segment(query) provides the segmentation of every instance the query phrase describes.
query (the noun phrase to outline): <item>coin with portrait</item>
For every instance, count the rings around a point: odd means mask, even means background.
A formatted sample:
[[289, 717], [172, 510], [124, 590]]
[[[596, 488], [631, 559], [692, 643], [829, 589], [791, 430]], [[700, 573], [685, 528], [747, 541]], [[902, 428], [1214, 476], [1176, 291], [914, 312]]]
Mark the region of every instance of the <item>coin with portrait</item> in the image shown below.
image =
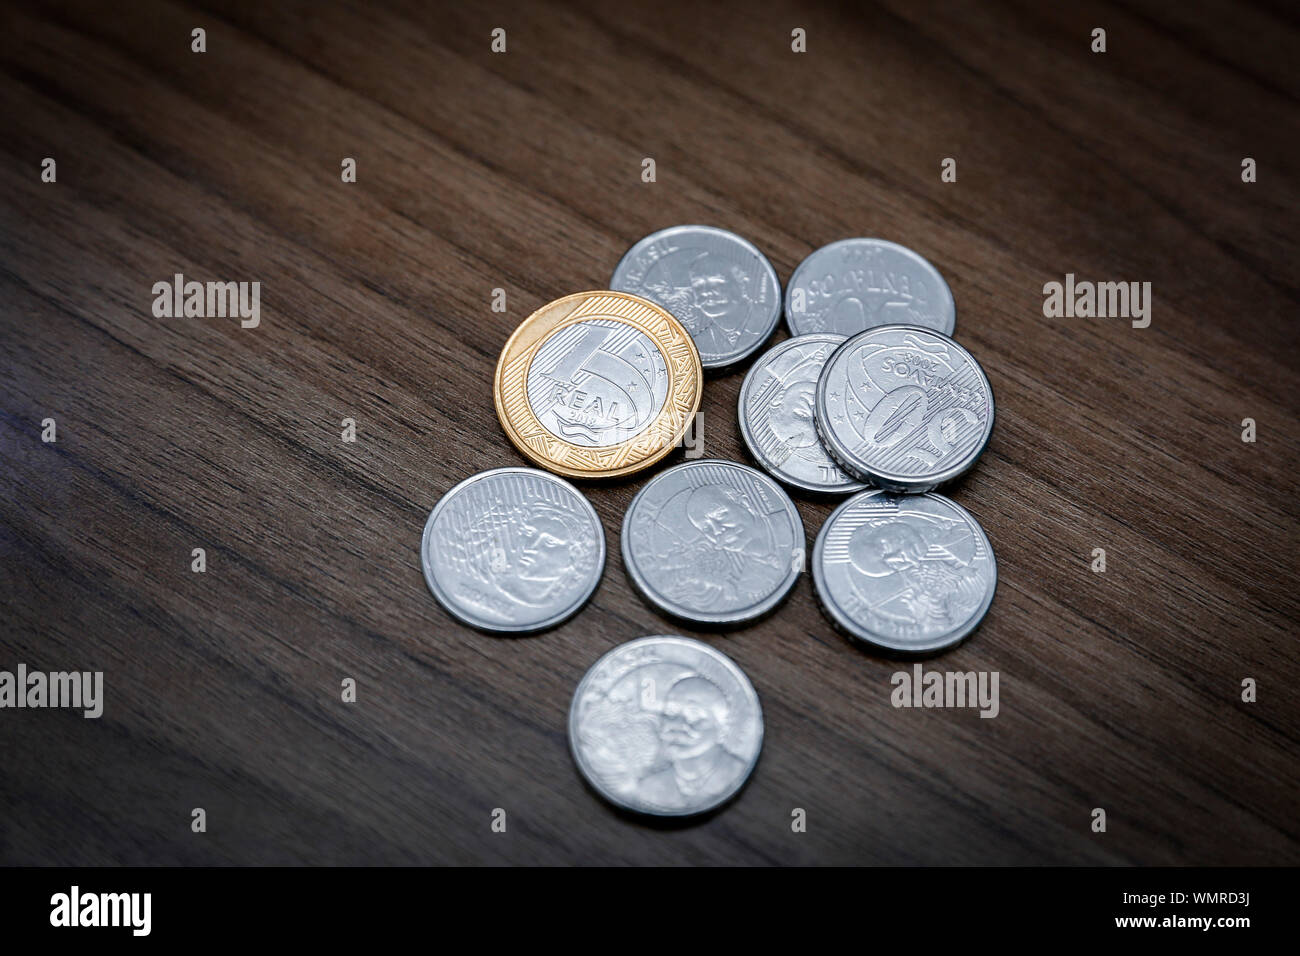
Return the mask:
[[624, 809], [655, 816], [684, 816], [706, 812], [724, 804], [742, 788], [757, 762], [763, 739], [763, 722], [758, 697], [750, 681], [734, 662], [705, 643], [677, 636], [652, 636], [625, 643], [608, 652], [587, 672], [575, 692], [569, 715], [570, 747], [582, 775], [601, 796]]
[[749, 466], [722, 460], [697, 460], [671, 468], [654, 477], [633, 499], [623, 523], [622, 550], [625, 567], [635, 587], [650, 604], [669, 616], [702, 625], [736, 625], [751, 621], [771, 611], [788, 595], [802, 569], [805, 540], [802, 522], [792, 500], [774, 480]]
[[764, 353], [747, 373], [738, 398], [738, 417], [741, 433], [751, 454], [766, 470], [783, 483], [808, 491], [825, 494], [845, 494], [862, 490], [866, 485], [843, 471], [825, 450], [817, 433], [815, 419], [815, 399], [817, 382], [828, 356], [844, 341], [844, 337], [831, 334], [812, 334], [788, 339]]
[[569, 483], [553, 475], [531, 468], [503, 468], [478, 473], [455, 486], [441, 498], [426, 521], [421, 546], [422, 567], [429, 589], [444, 608], [462, 622], [487, 631], [522, 633], [544, 629], [562, 622], [581, 608], [597, 587], [605, 564], [606, 549], [602, 525], [588, 500]]
[[751, 242], [727, 230], [701, 225], [681, 225], [651, 233], [632, 246], [615, 268], [610, 284], [612, 289], [633, 293], [651, 300], [666, 308], [686, 327], [696, 345], [703, 369], [718, 370], [746, 359], [769, 338], [780, 318], [781, 306], [779, 278], [768, 260]]
[[939, 494], [898, 495], [870, 489], [846, 501], [826, 520], [815, 542], [812, 560], [814, 587], [826, 613], [839, 628], [858, 640], [900, 653], [930, 653], [958, 644], [979, 625], [991, 604], [996, 587], [996, 564], [990, 542], [977, 520], [961, 506]]

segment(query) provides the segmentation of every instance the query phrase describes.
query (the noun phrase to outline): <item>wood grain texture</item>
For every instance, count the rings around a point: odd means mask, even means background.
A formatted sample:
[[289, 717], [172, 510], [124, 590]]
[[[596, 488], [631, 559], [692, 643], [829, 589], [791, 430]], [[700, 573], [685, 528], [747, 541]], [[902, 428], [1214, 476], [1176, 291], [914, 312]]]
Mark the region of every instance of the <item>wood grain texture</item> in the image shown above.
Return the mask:
[[[0, 712], [0, 863], [1152, 863], [1300, 863], [1297, 550], [1300, 435], [1297, 425], [1297, 21], [1286, 4], [733, 4], [504, 4], [143, 2], [112, 7], [59, 1], [13, 5], [0, 14], [0, 357], [1, 668], [104, 670], [108, 701], [99, 721], [61, 710]], [[900, 665], [851, 647], [820, 614], [806, 577], [775, 617], [711, 641], [747, 671], [763, 702], [768, 737], [755, 777], [735, 805], [695, 827], [659, 830], [618, 817], [581, 785], [566, 746], [566, 711], [577, 680], [602, 652], [636, 636], [676, 631], [630, 590], [617, 548], [624, 509], [645, 478], [585, 487], [604, 524], [611, 556], [595, 600], [565, 626], [532, 639], [497, 639], [456, 625], [427, 593], [417, 552], [422, 524], [438, 496], [472, 472], [522, 462], [497, 425], [490, 388], [496, 357], [515, 324], [547, 300], [604, 284], [625, 248], [647, 232], [684, 221], [717, 224], [754, 240], [785, 280], [804, 255], [835, 238], [875, 234], [918, 249], [944, 272], [958, 304], [957, 338], [982, 361], [998, 400], [990, 449], [951, 495], [982, 520], [999, 558], [1000, 590], [980, 631], [926, 667], [1001, 673], [1001, 715], [892, 709], [889, 677]], [[151, 285], [174, 275], [262, 282], [262, 323], [153, 317]], [[1043, 318], [1042, 285], [1065, 276], [1153, 283], [1153, 321]], [[708, 380], [703, 401], [707, 453], [746, 461], [736, 427], [738, 373]], [[811, 539], [834, 504], [795, 496]], [[1092, 27], [1108, 29], [1108, 53], [1088, 52]], [[508, 29], [508, 54], [488, 52], [494, 26]], [[808, 30], [808, 54], [790, 53], [792, 27]], [[358, 183], [340, 183], [342, 157], [358, 159]], [[492, 288], [507, 289], [509, 314], [489, 311]], [[57, 184], [39, 182], [44, 156], [58, 159]], [[958, 159], [958, 183], [940, 182], [940, 160]], [[192, 807], [207, 809], [208, 833], [190, 833]], [[1108, 833], [1090, 832], [1091, 808], [1108, 810]], [[1258, 703], [1240, 702], [1242, 678], [1259, 681]], [[1259, 161], [1258, 183], [1240, 181], [1244, 156]], [[346, 676], [360, 684], [355, 706], [339, 702]], [[207, 53], [189, 51], [193, 27], [207, 29]], [[658, 182], [640, 182], [644, 156], [657, 159]], [[807, 833], [790, 832], [793, 807], [808, 811]], [[340, 442], [342, 418], [357, 420], [358, 442]], [[1257, 443], [1240, 441], [1242, 418], [1258, 421]], [[58, 443], [40, 442], [44, 418], [57, 419]], [[194, 547], [207, 549], [207, 573], [189, 570]], [[1107, 573], [1089, 570], [1094, 547], [1107, 549]], [[506, 834], [488, 828], [495, 807], [508, 811]]]

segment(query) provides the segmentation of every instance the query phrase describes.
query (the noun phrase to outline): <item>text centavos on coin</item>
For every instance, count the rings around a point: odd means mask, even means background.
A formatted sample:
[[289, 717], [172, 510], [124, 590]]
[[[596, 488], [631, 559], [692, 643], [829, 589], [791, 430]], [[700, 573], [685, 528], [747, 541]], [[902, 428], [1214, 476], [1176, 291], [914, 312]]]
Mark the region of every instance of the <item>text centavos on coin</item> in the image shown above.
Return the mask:
[[588, 500], [566, 481], [532, 468], [503, 468], [479, 473], [455, 486], [441, 498], [426, 521], [421, 546], [421, 558], [426, 581], [435, 598], [457, 619], [486, 631], [523, 633], [555, 626], [578, 611], [596, 589], [605, 565], [606, 549], [602, 525]]
[[699, 406], [703, 376], [699, 356], [689, 334], [673, 316], [656, 304], [625, 292], [591, 291], [568, 296], [544, 305], [523, 322], [505, 345], [496, 370], [494, 395], [498, 416], [508, 437], [525, 456], [543, 467], [569, 477], [598, 478], [630, 474], [658, 461], [678, 444]]
[[940, 494], [898, 495], [871, 489], [848, 500], [833, 512], [821, 529], [814, 546], [812, 568], [816, 592], [826, 613], [838, 627], [853, 637], [896, 652], [929, 653], [956, 645], [978, 626], [992, 602], [997, 580], [996, 564], [988, 538], [977, 521], [963, 508]]
[[740, 390], [738, 412], [741, 433], [753, 457], [778, 480], [807, 491], [830, 494], [857, 492], [866, 486], [844, 472], [826, 452], [817, 434], [815, 420], [815, 399], [817, 382], [827, 358], [844, 340], [843, 336], [828, 334], [811, 334], [793, 338], [779, 344], [762, 355], [748, 372]]
[[655, 816], [683, 816], [706, 812], [724, 804], [742, 788], [757, 762], [763, 739], [763, 721], [758, 697], [750, 681], [734, 662], [703, 642], [675, 636], [655, 636], [624, 643], [606, 654], [588, 671], [575, 691], [569, 715], [569, 736], [572, 753], [582, 775], [601, 796], [624, 809]]
[[955, 305], [949, 286], [934, 266], [911, 249], [881, 239], [855, 238], [834, 242], [811, 253], [796, 269], [788, 284], [785, 296], [785, 317], [792, 335], [827, 332], [850, 336], [876, 326], [898, 324], [915, 325], [952, 335], [955, 325]]
[[780, 283], [768, 259], [750, 242], [732, 232], [709, 226], [682, 225], [653, 232], [632, 246], [615, 268], [610, 284], [612, 289], [638, 294], [666, 308], [686, 327], [696, 345], [704, 369], [720, 369], [746, 359], [770, 337], [781, 315]]
[[994, 424], [994, 403], [991, 387], [979, 363], [951, 338], [927, 329], [907, 326], [885, 326], [858, 334], [840, 345], [826, 362], [817, 387], [816, 426], [824, 447], [848, 474], [886, 490], [902, 492], [928, 491], [956, 477], [972, 466], [986, 446]]
[[622, 552], [627, 573], [637, 589], [650, 604], [672, 617], [702, 625], [734, 625], [753, 620], [774, 609], [793, 587], [803, 566], [805, 539], [802, 521], [791, 499], [775, 481], [751, 467], [721, 459], [688, 462], [660, 473], [642, 488], [628, 508], [622, 528]]

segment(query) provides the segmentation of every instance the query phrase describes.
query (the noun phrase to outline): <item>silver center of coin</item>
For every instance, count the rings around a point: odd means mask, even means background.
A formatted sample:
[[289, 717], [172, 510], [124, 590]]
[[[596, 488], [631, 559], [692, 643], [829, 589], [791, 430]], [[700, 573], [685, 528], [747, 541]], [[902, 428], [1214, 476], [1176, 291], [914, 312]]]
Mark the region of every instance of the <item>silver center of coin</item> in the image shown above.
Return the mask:
[[705, 812], [721, 805], [737, 793], [751, 773], [761, 750], [763, 731], [761, 708], [752, 684], [733, 661], [704, 643], [680, 637], [659, 636], [630, 641], [605, 654], [586, 674], [576, 690], [569, 715], [569, 741], [576, 762], [585, 779], [606, 799], [629, 810], [659, 816], [682, 816]]
[[792, 588], [800, 572], [805, 538], [802, 522], [789, 496], [769, 477], [748, 466], [720, 460], [702, 460], [683, 464], [656, 475], [634, 498], [624, 519], [622, 545], [625, 566], [635, 586], [650, 603], [665, 613], [690, 622], [715, 625], [736, 624], [759, 617], [775, 607]]
[[823, 493], [849, 493], [861, 490], [866, 486], [843, 472], [825, 451], [817, 434], [815, 422], [815, 401], [817, 381], [828, 357], [845, 340], [841, 335], [815, 334], [790, 339], [769, 350], [750, 369], [741, 388], [738, 406], [740, 429], [752, 455], [779, 480], [805, 490]]
[[612, 275], [610, 288], [648, 298], [671, 312], [691, 334], [704, 368], [716, 369], [738, 362], [758, 349], [774, 330], [781, 312], [779, 279], [770, 263], [752, 243], [730, 232], [707, 226], [686, 225], [662, 230], [640, 240], [625, 254]]
[[991, 387], [977, 361], [951, 339], [925, 329], [893, 326], [870, 330], [847, 340], [828, 360], [819, 380], [817, 396], [817, 429], [828, 451], [848, 473], [890, 491], [930, 491], [968, 469], [983, 451], [992, 429], [994, 409]]
[[550, 433], [567, 442], [585, 447], [603, 447], [623, 443], [643, 431], [662, 411], [669, 385], [668, 374], [662, 353], [648, 336], [632, 326], [607, 319], [590, 319], [564, 327], [547, 338], [533, 358], [527, 374], [527, 394], [532, 411]]
[[955, 326], [955, 304], [949, 287], [933, 265], [909, 248], [884, 240], [859, 238], [836, 241], [813, 252], [797, 267], [786, 289], [785, 314], [791, 334], [830, 333], [850, 336], [870, 328], [896, 324], [922, 326], [951, 336]]
[[843, 630], [857, 638], [895, 651], [918, 653], [933, 652], [960, 642], [979, 624], [991, 604], [996, 584], [996, 565], [989, 541], [977, 521], [959, 505], [936, 493], [900, 496], [872, 489], [843, 503], [826, 521], [814, 545], [812, 568], [817, 592], [828, 615]]
[[527, 632], [556, 625], [577, 611], [596, 589], [605, 563], [605, 542], [602, 526], [591, 504], [571, 484], [553, 475], [529, 468], [504, 468], [477, 474], [455, 486], [436, 504], [425, 526], [421, 548], [422, 564], [428, 586], [439, 602], [460, 621], [490, 631]]

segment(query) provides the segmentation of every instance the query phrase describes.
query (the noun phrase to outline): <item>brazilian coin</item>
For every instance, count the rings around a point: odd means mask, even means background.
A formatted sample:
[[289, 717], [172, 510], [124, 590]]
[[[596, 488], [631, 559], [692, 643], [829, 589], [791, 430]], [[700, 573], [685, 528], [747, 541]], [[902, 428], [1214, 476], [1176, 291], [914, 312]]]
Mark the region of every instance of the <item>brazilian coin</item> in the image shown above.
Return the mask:
[[622, 528], [622, 552], [626, 569], [635, 587], [651, 605], [671, 617], [701, 625], [735, 625], [756, 619], [775, 608], [794, 586], [804, 562], [805, 537], [801, 519], [790, 497], [772, 479], [753, 468], [734, 462], [708, 459], [688, 462], [660, 473], [641, 489], [628, 508]]
[[560, 623], [578, 611], [597, 588], [605, 563], [606, 547], [602, 524], [588, 500], [565, 480], [532, 468], [510, 467], [481, 472], [457, 484], [439, 500], [425, 524], [420, 554], [427, 584], [438, 602], [458, 620], [486, 631], [520, 633], [542, 630]]
[[979, 523], [963, 508], [940, 494], [898, 495], [870, 489], [841, 504], [825, 522], [815, 542], [812, 563], [813, 582], [824, 611], [837, 626], [853, 638], [899, 653], [930, 653], [958, 644], [978, 626], [993, 601], [997, 577], [996, 564], [990, 543]]
[[626, 253], [615, 269], [609, 287], [648, 298], [670, 311], [688, 330], [699, 352], [703, 369], [718, 370], [746, 359], [768, 339], [781, 318], [780, 280], [769, 261], [752, 243], [726, 230], [700, 225], [684, 225], [664, 229], [644, 237]]
[[816, 400], [817, 431], [827, 451], [848, 474], [886, 490], [898, 492], [924, 492], [935, 488], [967, 471], [985, 449], [995, 420], [992, 389], [979, 363], [951, 338], [928, 329], [906, 326], [886, 326], [864, 332], [846, 340], [828, 359], [819, 379]]
[[815, 250], [796, 268], [786, 288], [785, 317], [792, 335], [827, 332], [850, 336], [874, 327], [898, 324], [915, 325], [952, 335], [955, 325], [955, 305], [950, 289], [936, 268], [919, 254], [903, 246], [880, 239], [856, 238], [838, 241]]
[[682, 325], [662, 307], [632, 294], [592, 290], [568, 296], [542, 306], [519, 326], [504, 346], [495, 374], [494, 397], [499, 419], [510, 441], [535, 464], [571, 478], [607, 478], [629, 474], [655, 463], [677, 446], [698, 410], [702, 386], [702, 373], [696, 348]]
[[816, 493], [841, 494], [863, 490], [867, 486], [843, 472], [825, 451], [817, 434], [815, 420], [815, 397], [818, 378], [827, 359], [845, 337], [831, 334], [812, 334], [788, 339], [766, 352], [751, 367], [741, 387], [738, 404], [740, 430], [751, 454], [770, 473], [785, 484]]
[[583, 777], [603, 798], [625, 809], [652, 816], [679, 817], [707, 812], [722, 805], [738, 793], [756, 766], [763, 740], [763, 721], [758, 697], [750, 681], [732, 660], [703, 642], [676, 636], [655, 636], [634, 640], [610, 650], [588, 671], [576, 689], [569, 714], [569, 737], [572, 753]]

